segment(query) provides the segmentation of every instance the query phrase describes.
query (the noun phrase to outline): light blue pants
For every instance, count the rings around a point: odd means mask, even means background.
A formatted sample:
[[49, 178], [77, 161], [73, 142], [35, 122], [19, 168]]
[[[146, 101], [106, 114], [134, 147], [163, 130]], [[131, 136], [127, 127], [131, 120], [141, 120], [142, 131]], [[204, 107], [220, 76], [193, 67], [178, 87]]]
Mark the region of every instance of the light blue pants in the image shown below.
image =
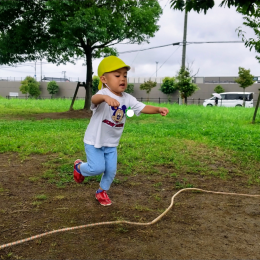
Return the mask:
[[103, 174], [100, 184], [100, 187], [104, 190], [109, 190], [110, 187], [113, 181], [116, 174], [117, 166], [117, 147], [107, 147], [95, 148], [94, 145], [89, 145], [84, 143], [86, 155], [87, 157], [87, 162], [80, 165], [80, 170], [82, 175], [85, 176], [93, 176]]

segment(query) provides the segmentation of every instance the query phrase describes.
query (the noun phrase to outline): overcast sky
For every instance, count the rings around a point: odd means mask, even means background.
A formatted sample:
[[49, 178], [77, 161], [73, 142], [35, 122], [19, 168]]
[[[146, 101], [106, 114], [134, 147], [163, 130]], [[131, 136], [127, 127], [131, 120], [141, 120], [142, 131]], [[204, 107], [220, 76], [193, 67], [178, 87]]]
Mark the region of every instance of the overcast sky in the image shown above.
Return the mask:
[[[186, 64], [193, 62], [192, 69], [194, 73], [199, 70], [197, 76], [238, 76], [238, 66], [251, 70], [251, 74], [255, 76], [260, 76], [260, 65], [255, 58], [256, 54], [254, 50], [250, 51], [243, 43], [212, 43], [208, 44], [193, 44], [187, 45], [186, 56]], [[255, 37], [254, 33], [250, 28], [243, 25], [243, 19], [242, 15], [236, 12], [235, 8], [223, 8], [218, 7], [220, 0], [217, 0], [217, 5], [212, 9], [208, 11], [206, 15], [192, 11], [188, 15], [187, 41], [238, 41], [242, 39], [238, 37], [236, 30], [240, 25], [246, 33], [246, 38]], [[180, 68], [182, 55], [182, 46], [170, 46], [156, 49], [127, 54], [122, 54], [118, 56], [134, 69], [129, 72], [128, 77], [155, 77], [156, 73], [156, 62], [158, 62], [157, 77], [175, 76], [178, 69]], [[160, 3], [163, 9], [163, 13], [159, 21], [160, 28], [155, 37], [150, 39], [150, 44], [144, 43], [140, 45], [134, 44], [119, 44], [115, 46], [119, 52], [130, 50], [140, 50], [146, 48], [183, 41], [184, 13], [170, 8], [169, 0], [161, 0]], [[85, 81], [86, 67], [82, 65], [84, 61], [78, 61], [76, 65], [70, 64], [57, 66], [53, 64], [42, 63], [42, 75], [50, 77], [63, 77], [62, 71], [66, 71], [66, 77]], [[27, 63], [16, 68], [3, 66], [0, 66], [0, 78], [9, 77], [26, 77], [27, 75], [34, 76], [34, 66]], [[97, 75], [97, 68], [101, 59], [95, 59], [93, 63], [94, 74]], [[37, 78], [41, 77], [40, 64], [39, 61], [36, 67]]]

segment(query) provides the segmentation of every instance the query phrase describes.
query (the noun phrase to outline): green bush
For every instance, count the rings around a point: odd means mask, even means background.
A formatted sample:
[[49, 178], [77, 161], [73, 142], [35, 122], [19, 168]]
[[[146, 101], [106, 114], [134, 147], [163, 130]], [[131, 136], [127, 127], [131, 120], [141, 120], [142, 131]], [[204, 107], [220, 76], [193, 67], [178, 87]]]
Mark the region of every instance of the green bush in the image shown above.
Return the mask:
[[216, 93], [220, 93], [225, 92], [224, 88], [220, 85], [217, 85], [214, 89], [214, 90]]
[[130, 83], [131, 84], [127, 84], [127, 87], [125, 91], [126, 93], [130, 94], [134, 92], [134, 84]]
[[150, 80], [147, 80], [149, 81], [145, 81], [142, 85], [141, 83], [140, 88], [141, 90], [145, 90], [148, 95], [148, 97], [147, 101], [149, 101], [149, 94], [152, 89], [152, 88], [156, 87], [157, 83]]
[[29, 94], [30, 97], [35, 98], [39, 97], [39, 96], [41, 93], [39, 88], [40, 84], [32, 77], [28, 76], [24, 79], [26, 80], [21, 81], [22, 85], [20, 87], [20, 91], [24, 94]]
[[59, 87], [56, 82], [57, 81], [50, 81], [47, 86], [47, 91], [48, 89], [49, 94], [51, 94], [51, 98], [53, 98], [53, 95], [57, 93], [59, 91]]
[[165, 77], [163, 80], [163, 82], [160, 89], [158, 89], [168, 96], [168, 100], [170, 103], [170, 94], [173, 94], [176, 90], [177, 89], [176, 86], [175, 78], [173, 77]]
[[93, 76], [92, 81], [92, 95], [94, 95], [98, 92], [98, 88], [99, 82], [100, 80], [98, 76]]

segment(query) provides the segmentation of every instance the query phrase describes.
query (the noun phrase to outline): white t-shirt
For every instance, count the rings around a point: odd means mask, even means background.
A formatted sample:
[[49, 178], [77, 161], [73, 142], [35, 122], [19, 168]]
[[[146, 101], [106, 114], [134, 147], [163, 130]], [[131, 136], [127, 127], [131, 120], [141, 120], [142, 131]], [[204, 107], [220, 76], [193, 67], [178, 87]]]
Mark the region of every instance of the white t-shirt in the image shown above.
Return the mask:
[[141, 102], [137, 101], [136, 98], [129, 94], [124, 92], [122, 93], [122, 97], [116, 95], [109, 90], [110, 89], [105, 88], [100, 90], [95, 94], [107, 95], [117, 100], [121, 104], [116, 110], [105, 102], [103, 102], [98, 105], [92, 103], [90, 108], [93, 112], [90, 122], [85, 133], [84, 139], [84, 143], [91, 145], [94, 145], [95, 148], [100, 148], [103, 146], [110, 147], [114, 147], [118, 146], [120, 138], [122, 134], [124, 127], [126, 119], [126, 110], [130, 107], [134, 112], [136, 116], [140, 116], [142, 109], [146, 106]]

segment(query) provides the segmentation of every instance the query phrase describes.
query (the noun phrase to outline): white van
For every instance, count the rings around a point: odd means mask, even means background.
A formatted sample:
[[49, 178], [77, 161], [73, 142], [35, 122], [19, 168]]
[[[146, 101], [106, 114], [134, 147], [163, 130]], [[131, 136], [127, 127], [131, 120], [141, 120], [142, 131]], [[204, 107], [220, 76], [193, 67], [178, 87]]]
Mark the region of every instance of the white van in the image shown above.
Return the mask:
[[[221, 99], [218, 100], [218, 106], [231, 107], [239, 107], [243, 106], [243, 97], [245, 94], [245, 107], [253, 107], [253, 92], [222, 92], [224, 93], [220, 93]], [[212, 98], [204, 100], [203, 105], [204, 106], [215, 106], [215, 101], [216, 97], [212, 97]]]

